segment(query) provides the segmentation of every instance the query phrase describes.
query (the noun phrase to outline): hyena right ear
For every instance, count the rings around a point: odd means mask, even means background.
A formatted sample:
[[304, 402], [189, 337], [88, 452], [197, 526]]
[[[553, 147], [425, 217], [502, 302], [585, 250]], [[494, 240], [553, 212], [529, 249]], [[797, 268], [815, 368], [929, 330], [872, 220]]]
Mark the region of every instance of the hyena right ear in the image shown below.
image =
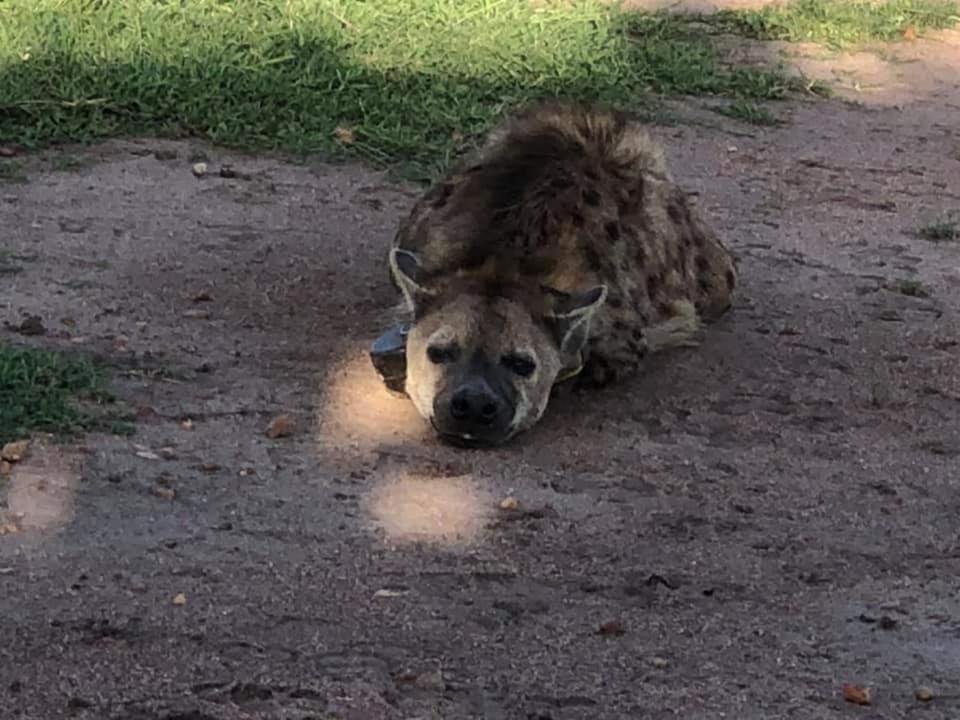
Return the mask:
[[403, 295], [409, 310], [414, 314], [421, 302], [432, 294], [423, 284], [425, 274], [416, 254], [407, 250], [394, 247], [390, 253], [390, 264], [391, 272], [395, 282]]
[[591, 319], [606, 300], [607, 290], [606, 285], [600, 285], [583, 292], [567, 293], [544, 287], [544, 291], [547, 295], [550, 309], [546, 317], [553, 328], [562, 354], [574, 354], [580, 352], [588, 339]]

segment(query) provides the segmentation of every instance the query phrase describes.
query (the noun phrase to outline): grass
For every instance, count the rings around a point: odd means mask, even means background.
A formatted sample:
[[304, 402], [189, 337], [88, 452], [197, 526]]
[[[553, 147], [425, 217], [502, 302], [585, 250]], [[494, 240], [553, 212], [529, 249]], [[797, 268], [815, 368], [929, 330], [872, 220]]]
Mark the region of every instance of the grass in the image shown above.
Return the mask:
[[757, 39], [820, 43], [837, 48], [870, 41], [891, 41], [903, 39], [905, 31], [920, 34], [929, 30], [949, 27], [960, 21], [960, 5], [954, 0], [795, 0], [789, 4], [773, 5], [754, 10], [725, 12], [718, 15], [717, 21], [740, 33]]
[[87, 429], [105, 429], [116, 432], [126, 432], [130, 429], [113, 413], [103, 413], [101, 407], [112, 400], [105, 388], [104, 376], [98, 367], [88, 358], [42, 350], [0, 345], [0, 444], [25, 437], [35, 431], [48, 432], [63, 436], [74, 434]]
[[557, 3], [495, 2], [488, 0], [263, 0], [168, 2], [164, 0], [3, 0], [0, 4], [0, 136], [31, 149], [60, 141], [86, 141], [126, 134], [195, 135], [231, 147], [322, 153], [329, 157], [359, 156], [380, 167], [405, 162], [407, 173], [423, 179], [433, 176], [457, 153], [465, 149], [507, 108], [541, 97], [561, 95], [657, 112], [654, 95], [714, 95], [754, 100], [784, 97], [802, 87], [776, 69], [730, 68], [721, 59], [706, 33], [696, 31], [685, 18], [662, 14], [626, 13], [606, 4], [588, 0]]
[[960, 240], [960, 220], [950, 217], [946, 217], [928, 224], [918, 229], [916, 233], [919, 238], [934, 242], [944, 242]]
[[752, 124], [762, 126], [775, 126], [780, 124], [779, 119], [765, 107], [756, 102], [744, 99], [737, 99], [728, 104], [713, 109], [717, 113]]
[[909, 297], [924, 298], [930, 297], [930, 291], [921, 281], [914, 279], [900, 279], [891, 284], [890, 288], [896, 292]]

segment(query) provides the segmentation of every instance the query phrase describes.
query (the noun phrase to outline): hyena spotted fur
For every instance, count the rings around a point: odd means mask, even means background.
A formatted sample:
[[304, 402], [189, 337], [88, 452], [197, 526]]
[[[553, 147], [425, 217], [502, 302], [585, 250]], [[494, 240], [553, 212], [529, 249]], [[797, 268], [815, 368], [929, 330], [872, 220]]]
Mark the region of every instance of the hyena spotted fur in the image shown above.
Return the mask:
[[668, 347], [695, 344], [702, 325], [719, 317], [730, 307], [738, 277], [732, 256], [671, 177], [662, 151], [641, 125], [618, 111], [553, 101], [531, 107], [503, 121], [475, 156], [428, 189], [402, 223], [389, 253], [392, 278], [402, 293], [409, 330], [406, 341], [406, 394], [443, 438], [465, 445], [496, 445], [535, 424], [542, 416], [554, 384], [576, 373], [584, 383], [604, 384], [636, 371], [645, 355]]

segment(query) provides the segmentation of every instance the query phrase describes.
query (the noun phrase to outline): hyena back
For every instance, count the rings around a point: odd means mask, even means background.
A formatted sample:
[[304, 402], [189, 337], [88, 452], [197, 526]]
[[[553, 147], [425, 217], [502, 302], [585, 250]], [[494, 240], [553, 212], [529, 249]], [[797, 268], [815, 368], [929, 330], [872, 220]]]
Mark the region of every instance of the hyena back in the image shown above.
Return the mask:
[[509, 118], [493, 131], [477, 154], [425, 192], [401, 225], [390, 252], [391, 276], [402, 293], [410, 329], [406, 339], [406, 393], [443, 438], [465, 445], [496, 445], [535, 424], [544, 413], [554, 383], [574, 374], [601, 384], [635, 371], [646, 354], [671, 346], [693, 344], [703, 324], [719, 317], [731, 304], [737, 279], [733, 258], [672, 179], [661, 151], [640, 124], [621, 113], [594, 107], [556, 102], [538, 105]]

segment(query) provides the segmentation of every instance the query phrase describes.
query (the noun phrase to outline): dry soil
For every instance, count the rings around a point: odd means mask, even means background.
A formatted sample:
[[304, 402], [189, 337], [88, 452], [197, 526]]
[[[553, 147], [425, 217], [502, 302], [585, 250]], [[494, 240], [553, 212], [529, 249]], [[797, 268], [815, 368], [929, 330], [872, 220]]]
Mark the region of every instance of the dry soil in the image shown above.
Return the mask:
[[[438, 445], [405, 402], [385, 394], [364, 354], [394, 296], [382, 261], [391, 233], [417, 192], [360, 167], [295, 164], [181, 142], [135, 139], [27, 158], [23, 178], [0, 182], [0, 226], [22, 272], [0, 276], [0, 318], [13, 325], [38, 314], [47, 334], [25, 338], [7, 329], [4, 341], [94, 351], [116, 368], [115, 390], [139, 415], [133, 438], [93, 435], [69, 447], [37, 440], [0, 486], [7, 502], [0, 554], [0, 717], [20, 720], [425, 719], [803, 718], [960, 718], [960, 380], [956, 329], [960, 307], [960, 242], [931, 243], [912, 233], [960, 204], [960, 45], [954, 32], [880, 52], [796, 58], [809, 73], [843, 73], [844, 98], [774, 105], [784, 124], [762, 129], [718, 116], [697, 103], [675, 104], [681, 123], [653, 129], [667, 144], [673, 166], [740, 258], [743, 287], [735, 309], [700, 348], [662, 356], [637, 381], [591, 396], [560, 394], [540, 428], [498, 451], [468, 452]], [[871, 687], [874, 704], [857, 708], [839, 696], [845, 681]], [[294, 423], [288, 437], [267, 437], [270, 421], [285, 413]], [[198, 178], [190, 169], [196, 152], [206, 152], [210, 173]], [[935, 692], [928, 704], [913, 698], [918, 685]]]

